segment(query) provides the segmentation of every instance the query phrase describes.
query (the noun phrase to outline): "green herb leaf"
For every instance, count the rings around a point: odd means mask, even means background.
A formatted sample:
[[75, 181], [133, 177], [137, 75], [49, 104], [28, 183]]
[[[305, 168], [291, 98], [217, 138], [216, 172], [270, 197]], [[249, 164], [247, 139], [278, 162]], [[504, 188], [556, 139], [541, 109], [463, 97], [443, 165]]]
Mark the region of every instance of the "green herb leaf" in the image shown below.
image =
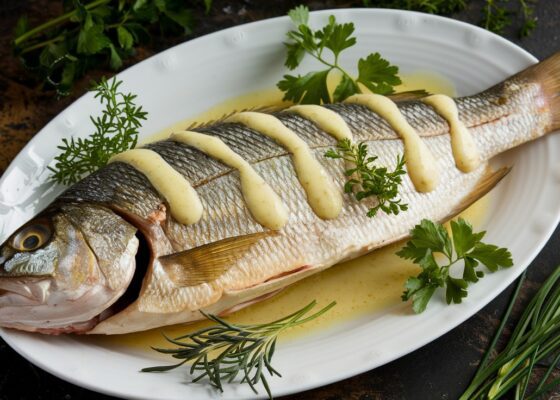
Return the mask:
[[495, 272], [501, 267], [511, 267], [513, 264], [511, 253], [507, 249], [488, 244], [481, 243], [477, 243], [472, 251], [471, 251], [466, 255], [470, 258], [476, 260], [487, 267], [490, 271]]
[[374, 54], [370, 54], [366, 59], [360, 59], [358, 65], [359, 75], [357, 81], [361, 83], [374, 93], [385, 95], [393, 93], [394, 91], [393, 87], [402, 84], [401, 80], [398, 76], [398, 67], [392, 65], [386, 60], [382, 58], [378, 52]]
[[472, 226], [462, 218], [456, 221], [451, 221], [451, 228], [453, 237], [453, 241], [454, 247], [458, 257], [462, 257], [469, 251], [478, 243], [482, 240], [486, 233], [485, 231], [475, 234], [473, 232]]
[[134, 41], [134, 39], [131, 33], [123, 26], [118, 26], [117, 28], [118, 40], [121, 47], [127, 50], [131, 49], [133, 45]]
[[375, 164], [377, 157], [368, 156], [368, 149], [366, 143], [361, 143], [357, 145], [353, 144], [350, 140], [345, 139], [338, 142], [336, 149], [330, 149], [323, 155], [328, 158], [343, 159], [352, 166], [344, 172], [348, 178], [344, 188], [346, 193], [351, 194], [359, 201], [372, 197], [377, 200], [378, 204], [368, 210], [367, 217], [374, 217], [380, 209], [387, 214], [397, 214], [408, 209], [408, 205], [402, 203], [398, 196], [398, 189], [402, 181], [402, 175], [405, 174], [403, 157], [397, 157], [395, 169], [390, 172], [384, 167], [377, 167]]
[[89, 55], [99, 53], [103, 49], [109, 46], [111, 43], [110, 39], [103, 33], [103, 26], [99, 25], [93, 25], [90, 27], [81, 29], [78, 36], [77, 49], [78, 54], [85, 54]]
[[319, 48], [325, 47], [332, 51], [336, 60], [342, 51], [356, 44], [356, 38], [352, 37], [352, 35], [355, 29], [353, 23], [337, 24], [334, 16], [329, 16], [329, 24], [321, 30], [316, 33], [316, 38], [319, 39]]
[[468, 292], [467, 291], [468, 284], [466, 280], [451, 277], [447, 275], [446, 282], [446, 300], [447, 304], [451, 304], [452, 302], [457, 304], [461, 303], [463, 298], [467, 297]]
[[290, 10], [289, 9], [288, 15], [296, 27], [298, 27], [301, 25], [306, 25], [308, 24], [309, 16], [309, 11], [307, 7], [303, 5], [299, 5], [294, 8]]
[[295, 69], [300, 63], [304, 56], [306, 51], [300, 43], [296, 42], [297, 43], [285, 43], [287, 50], [287, 55], [286, 60], [284, 65], [291, 70]]
[[330, 99], [327, 86], [327, 78], [329, 70], [317, 72], [311, 72], [303, 76], [284, 75], [284, 79], [280, 81], [277, 85], [280, 89], [285, 92], [284, 99], [286, 100], [290, 100], [296, 103], [309, 104], [319, 104], [322, 102], [328, 103]]
[[[474, 233], [470, 224], [461, 218], [451, 222], [452, 239], [443, 226], [428, 220], [423, 220], [411, 230], [411, 238], [402, 249], [395, 254], [402, 258], [411, 260], [422, 268], [422, 272], [416, 277], [410, 277], [405, 284], [405, 290], [402, 296], [403, 302], [412, 299], [414, 311], [418, 313], [424, 310], [437, 287], [446, 287], [446, 303], [461, 303], [466, 296], [469, 283], [474, 283], [484, 276], [483, 272], [475, 269], [481, 264], [487, 267], [492, 273], [501, 267], [509, 267], [513, 265], [510, 252], [506, 249], [480, 242], [486, 232]], [[464, 261], [463, 278], [455, 278], [450, 275], [450, 268], [459, 261]], [[438, 264], [433, 254], [437, 253], [444, 255], [448, 261], [442, 265]]]
[[29, 29], [29, 23], [28, 18], [25, 14], [18, 19], [14, 31], [14, 36], [17, 37], [22, 35], [28, 31]]
[[445, 254], [447, 258], [451, 258], [452, 246], [450, 238], [446, 230], [441, 224], [437, 224], [429, 220], [423, 219], [420, 224], [415, 226], [411, 232], [412, 239], [410, 240], [414, 245], [417, 248], [425, 252], [428, 250]]
[[[342, 75], [341, 80], [337, 85], [333, 94], [333, 101], [342, 101], [353, 94], [362, 92], [357, 82], [362, 83], [376, 93], [393, 93], [393, 86], [402, 83], [397, 75], [398, 68], [389, 64], [386, 60], [382, 59], [378, 53], [372, 54], [365, 59], [361, 59], [358, 64], [359, 76], [358, 80], [353, 79], [339, 64], [339, 57], [342, 52], [356, 44], [356, 39], [353, 35], [355, 28], [353, 23], [337, 23], [335, 17], [331, 15], [327, 24], [322, 29], [315, 31], [308, 26], [309, 12], [306, 6], [299, 6], [287, 12], [297, 29], [289, 31], [287, 35], [289, 41], [285, 43], [287, 51], [285, 66], [292, 70], [299, 66], [305, 54], [309, 54], [329, 69], [296, 76], [286, 75], [276, 86], [285, 93], [284, 100], [309, 104], [331, 103], [331, 97], [328, 91], [326, 79], [331, 70], [338, 70]], [[325, 56], [325, 49], [331, 50], [334, 60], [329, 61]], [[394, 210], [396, 205], [387, 205]]]
[[355, 81], [346, 75], [343, 75], [338, 85], [337, 85], [333, 94], [333, 98], [334, 102], [341, 102], [345, 99], [355, 94], [360, 93], [360, 90], [358, 86]]
[[[124, 94], [118, 90], [122, 82], [115, 79], [108, 81], [103, 78], [99, 84], [93, 89], [95, 93], [94, 97], [98, 99], [105, 107], [100, 117], [90, 117], [96, 131], [86, 139], [79, 138], [63, 139], [58, 148], [63, 151], [55, 158], [55, 166], [48, 168], [53, 172], [52, 179], [66, 185], [75, 183], [86, 175], [95, 171], [105, 165], [111, 156], [134, 147], [137, 143], [138, 131], [142, 120], [146, 120], [147, 113], [140, 106], [136, 106], [135, 101], [136, 96], [130, 93]], [[68, 74], [74, 73], [69, 70]]]
[[438, 287], [438, 285], [430, 284], [426, 285], [424, 280], [417, 278], [410, 277], [406, 282], [405, 285], [406, 290], [402, 297], [403, 301], [407, 301], [412, 298], [413, 306], [413, 311], [418, 314], [424, 312], [435, 291]]
[[114, 46], [112, 45], [114, 44], [109, 44], [110, 54], [110, 66], [111, 68], [116, 70], [120, 68], [121, 67], [123, 63], [121, 58], [118, 52]]

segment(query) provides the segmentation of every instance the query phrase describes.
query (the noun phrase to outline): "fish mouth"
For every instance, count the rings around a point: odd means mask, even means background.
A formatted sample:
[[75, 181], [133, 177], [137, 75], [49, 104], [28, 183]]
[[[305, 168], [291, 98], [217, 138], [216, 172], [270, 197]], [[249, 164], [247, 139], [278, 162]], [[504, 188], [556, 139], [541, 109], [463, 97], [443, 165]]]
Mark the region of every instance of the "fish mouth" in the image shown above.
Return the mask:
[[51, 283], [49, 279], [41, 279], [34, 282], [27, 283], [23, 282], [19, 279], [13, 278], [0, 280], [0, 306], [9, 301], [10, 304], [19, 304], [23, 302], [23, 305], [38, 305], [43, 303], [46, 299]]

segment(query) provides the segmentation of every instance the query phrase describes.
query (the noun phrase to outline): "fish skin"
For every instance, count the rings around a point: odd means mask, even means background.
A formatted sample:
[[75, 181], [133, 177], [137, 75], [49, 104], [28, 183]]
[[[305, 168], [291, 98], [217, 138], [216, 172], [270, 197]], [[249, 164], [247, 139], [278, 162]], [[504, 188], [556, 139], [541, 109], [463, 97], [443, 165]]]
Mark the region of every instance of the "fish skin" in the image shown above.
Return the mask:
[[[63, 193], [54, 204], [98, 204], [111, 209], [138, 228], [149, 242], [152, 254], [138, 298], [124, 310], [102, 321], [87, 333], [114, 334], [143, 330], [203, 318], [198, 310], [220, 313], [264, 297], [304, 277], [407, 236], [410, 229], [422, 219], [443, 220], [451, 216], [487, 174], [486, 162], [496, 154], [543, 135], [556, 126], [549, 98], [541, 83], [527, 74], [521, 74], [478, 95], [456, 99], [460, 119], [473, 135], [485, 163], [473, 172], [465, 174], [457, 169], [452, 156], [447, 123], [429, 106], [417, 101], [400, 102], [399, 107], [405, 118], [424, 140], [438, 162], [441, 184], [431, 193], [418, 193], [406, 175], [399, 194], [410, 209], [395, 216], [379, 213], [374, 219], [365, 216], [373, 201], [369, 199], [360, 202], [345, 194], [342, 214], [334, 220], [322, 220], [313, 213], [295, 173], [290, 155], [274, 141], [241, 125], [221, 122], [192, 129], [219, 138], [250, 163], [287, 205], [290, 212], [287, 225], [276, 234], [264, 235], [268, 230], [254, 221], [242, 197], [238, 172], [186, 145], [168, 140], [143, 146], [158, 153], [195, 187], [205, 209], [201, 222], [188, 226], [180, 224], [172, 218], [162, 198], [143, 175], [130, 166], [116, 162], [89, 176]], [[163, 258], [204, 246], [219, 246], [225, 239], [254, 235], [263, 235], [249, 246], [237, 248], [234, 262], [213, 279], [203, 283], [188, 284], [188, 275], [175, 279], [178, 270], [168, 275], [162, 263]], [[325, 106], [341, 115], [352, 131], [356, 142], [366, 142], [372, 155], [379, 156], [378, 163], [393, 168], [398, 155], [403, 153], [403, 144], [386, 122], [363, 106], [348, 104], [333, 104]], [[345, 164], [340, 160], [326, 159], [323, 154], [337, 142], [309, 121], [295, 114], [276, 112], [275, 116], [296, 133], [312, 148], [315, 155], [343, 193]]]

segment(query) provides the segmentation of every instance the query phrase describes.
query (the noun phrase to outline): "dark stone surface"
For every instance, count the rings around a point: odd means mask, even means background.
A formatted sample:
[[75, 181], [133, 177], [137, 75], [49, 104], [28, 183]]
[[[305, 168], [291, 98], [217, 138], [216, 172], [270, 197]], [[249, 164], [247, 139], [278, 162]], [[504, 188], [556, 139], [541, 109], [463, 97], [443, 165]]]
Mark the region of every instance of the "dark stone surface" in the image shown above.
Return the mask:
[[[337, 383], [285, 398], [290, 400], [317, 399], [352, 399], [361, 400], [384, 399], [456, 399], [468, 384], [473, 373], [499, 322], [513, 289], [510, 287], [481, 311], [460, 326], [428, 345], [396, 361], [371, 371]], [[73, 95], [60, 101], [55, 101], [48, 95], [37, 90], [11, 55], [9, 41], [19, 12], [0, 12], [0, 173], [4, 170], [17, 153], [36, 132], [84, 91], [90, 79], [111, 73], [107, 71], [95, 71], [80, 81]], [[110, 398], [67, 383], [37, 368], [18, 355], [0, 339], [0, 400], [63, 399], [106, 399]], [[359, 6], [360, 1], [262, 1], [250, 0], [230, 2], [217, 0], [209, 16], [204, 16], [200, 4], [195, 12], [200, 22], [195, 29], [194, 35], [200, 35], [238, 24], [285, 14], [288, 9], [300, 3], [306, 3], [313, 9]], [[540, 0], [535, 10], [540, 23], [531, 37], [519, 40], [513, 27], [504, 36], [541, 59], [560, 50], [560, 3], [556, 0]], [[557, 229], [547, 245], [529, 267], [527, 280], [522, 290], [521, 303], [516, 306], [517, 313], [560, 261], [560, 229]], [[31, 16], [31, 22], [44, 20], [60, 12], [59, 1], [34, 0], [25, 2], [25, 11]], [[134, 59], [126, 63], [130, 65], [183, 40], [156, 38], [151, 45], [140, 49]], [[479, 22], [482, 0], [474, 0], [468, 9], [453, 17], [471, 23]]]

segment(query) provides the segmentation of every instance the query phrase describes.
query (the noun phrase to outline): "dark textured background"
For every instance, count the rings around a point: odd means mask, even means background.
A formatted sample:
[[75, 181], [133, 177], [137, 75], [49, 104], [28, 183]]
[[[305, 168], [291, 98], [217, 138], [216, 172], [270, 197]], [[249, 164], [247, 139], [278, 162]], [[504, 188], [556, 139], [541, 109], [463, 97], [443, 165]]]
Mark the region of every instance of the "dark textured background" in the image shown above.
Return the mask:
[[[456, 399], [467, 385], [498, 323], [508, 301], [511, 287], [480, 312], [458, 327], [425, 347], [385, 366], [337, 383], [286, 398], [292, 400], [315, 399], [385, 399]], [[4, 171], [9, 163], [30, 138], [52, 118], [83, 93], [90, 79], [111, 74], [111, 71], [96, 71], [80, 81], [72, 96], [56, 102], [52, 97], [37, 90], [11, 54], [10, 41], [14, 24], [21, 11], [0, 12], [0, 174]], [[58, 379], [30, 364], [12, 350], [0, 339], [0, 400], [61, 399], [107, 399], [111, 398], [75, 386]], [[210, 15], [204, 16], [201, 6], [195, 11], [199, 22], [194, 31], [196, 36], [238, 24], [283, 15], [294, 5], [305, 2], [313, 9], [348, 7], [359, 5], [360, 1], [225, 1], [215, 0]], [[531, 37], [519, 40], [514, 27], [503, 35], [541, 59], [560, 50], [560, 0], [539, 0], [535, 10], [539, 20], [537, 28]], [[521, 303], [516, 306], [515, 316], [556, 265], [560, 263], [560, 230], [557, 229], [550, 241], [529, 268], [528, 277], [522, 290]], [[23, 9], [31, 18], [31, 22], [42, 21], [60, 13], [59, 1], [29, 0]], [[151, 44], [140, 49], [135, 57], [125, 65], [130, 65], [185, 39], [156, 38]], [[467, 10], [452, 17], [475, 24], [480, 20], [481, 0], [473, 2]], [[560, 390], [546, 398], [560, 398]], [[8, 3], [0, 0], [0, 5]]]

